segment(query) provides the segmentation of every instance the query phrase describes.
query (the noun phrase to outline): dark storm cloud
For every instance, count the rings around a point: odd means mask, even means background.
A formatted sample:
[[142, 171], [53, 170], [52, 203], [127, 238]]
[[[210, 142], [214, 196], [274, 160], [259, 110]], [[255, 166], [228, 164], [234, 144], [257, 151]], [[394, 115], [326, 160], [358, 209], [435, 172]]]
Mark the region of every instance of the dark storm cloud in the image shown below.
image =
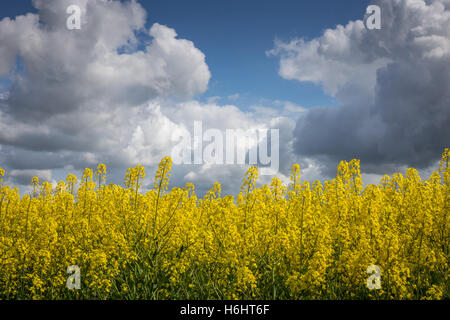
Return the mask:
[[[445, 0], [428, 1], [398, 0], [373, 2], [381, 6], [382, 30], [366, 30], [362, 21], [352, 22], [346, 26], [326, 31], [322, 37], [311, 41], [295, 40], [289, 43], [278, 43], [274, 53], [281, 55], [280, 75], [288, 79], [314, 82], [323, 86], [325, 91], [336, 97], [340, 104], [337, 108], [313, 108], [302, 114], [296, 125], [294, 149], [298, 155], [320, 158], [326, 163], [328, 168], [334, 168], [339, 160], [361, 159], [363, 168], [367, 173], [386, 173], [401, 166], [428, 167], [438, 161], [444, 148], [450, 146], [450, 17], [449, 2]], [[335, 168], [326, 174], [335, 174]]]

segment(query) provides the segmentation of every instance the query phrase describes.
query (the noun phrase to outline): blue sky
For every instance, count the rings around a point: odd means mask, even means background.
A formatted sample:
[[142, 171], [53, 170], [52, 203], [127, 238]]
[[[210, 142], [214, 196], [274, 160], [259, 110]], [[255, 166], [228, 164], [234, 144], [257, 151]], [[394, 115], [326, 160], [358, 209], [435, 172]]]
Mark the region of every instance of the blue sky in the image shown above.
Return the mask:
[[[337, 105], [335, 99], [324, 94], [320, 87], [310, 83], [303, 83], [283, 79], [278, 74], [279, 59], [266, 56], [266, 51], [272, 49], [276, 38], [285, 41], [294, 38], [304, 38], [308, 40], [319, 36], [327, 28], [333, 28], [338, 24], [344, 24], [350, 20], [362, 19], [369, 1], [358, 0], [334, 1], [321, 0], [315, 1], [283, 0], [279, 1], [269, 0], [254, 1], [230, 0], [226, 1], [196, 0], [163, 0], [159, 1], [138, 1], [147, 11], [147, 29], [155, 22], [163, 24], [175, 29], [180, 38], [191, 40], [206, 56], [206, 61], [211, 71], [212, 77], [207, 91], [197, 98], [201, 101], [205, 101], [209, 98], [218, 96], [222, 98], [219, 103], [232, 103], [244, 109], [249, 106], [275, 100], [290, 101], [305, 107]], [[5, 17], [12, 17], [29, 12], [37, 12], [29, 0], [0, 1], [0, 20]], [[226, 97], [239, 93], [239, 99], [230, 101]], [[3, 80], [0, 84], [6, 84]]]
[[190, 39], [206, 56], [206, 61], [210, 68], [212, 75], [208, 91], [204, 93], [203, 98], [216, 96], [225, 97], [238, 93], [243, 98], [232, 102], [241, 107], [259, 103], [261, 99], [278, 100], [287, 100], [306, 107], [320, 105], [334, 105], [336, 101], [322, 93], [321, 88], [312, 84], [283, 80], [278, 74], [278, 59], [266, 56], [266, 51], [273, 48], [275, 37], [286, 41], [294, 37], [313, 38], [319, 36], [327, 28], [333, 27], [338, 24], [344, 24], [349, 20], [362, 19], [368, 1], [352, 0], [343, 2], [335, 1], [299, 1], [283, 0], [241, 1], [237, 0], [223, 1], [200, 0], [192, 1], [170, 1], [142, 1], [141, 4], [147, 8], [149, 23], [157, 22], [167, 25], [175, 29], [181, 38]]

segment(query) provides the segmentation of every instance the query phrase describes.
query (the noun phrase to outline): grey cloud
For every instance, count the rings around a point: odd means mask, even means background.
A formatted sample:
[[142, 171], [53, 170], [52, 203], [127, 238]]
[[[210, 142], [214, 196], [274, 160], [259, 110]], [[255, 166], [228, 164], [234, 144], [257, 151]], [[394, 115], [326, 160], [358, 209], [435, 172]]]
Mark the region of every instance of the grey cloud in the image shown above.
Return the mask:
[[362, 21], [350, 22], [345, 27], [339, 26], [335, 29], [326, 31], [322, 37], [307, 42], [295, 40], [289, 43], [278, 43], [273, 53], [281, 56], [280, 76], [301, 81], [312, 81], [323, 86], [325, 91], [335, 96], [340, 104], [338, 108], [313, 108], [300, 115], [295, 130], [295, 151], [299, 156], [313, 157], [327, 164], [324, 174], [335, 175], [335, 166], [339, 160], [361, 159], [362, 169], [369, 173], [386, 173], [403, 166], [426, 168], [438, 161], [443, 150], [450, 142], [450, 13], [448, 1], [379, 0], [372, 3], [380, 5], [382, 14], [382, 30], [365, 30]]
[[44, 181], [51, 182], [52, 178], [52, 174], [50, 170], [11, 170], [13, 171], [9, 172], [8, 177], [14, 184], [25, 185], [29, 185], [33, 177], [38, 177], [40, 180], [40, 184]]

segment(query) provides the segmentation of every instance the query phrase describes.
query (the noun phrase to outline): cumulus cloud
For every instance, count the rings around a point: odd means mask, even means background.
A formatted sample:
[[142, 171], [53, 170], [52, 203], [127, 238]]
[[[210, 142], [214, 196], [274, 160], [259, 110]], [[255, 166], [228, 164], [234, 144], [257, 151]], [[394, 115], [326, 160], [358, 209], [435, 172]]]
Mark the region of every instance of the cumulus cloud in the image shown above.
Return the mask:
[[[191, 41], [179, 38], [172, 28], [156, 23], [146, 30], [146, 12], [136, 1], [34, 0], [33, 4], [39, 13], [1, 19], [0, 24], [0, 77], [7, 78], [10, 84], [0, 91], [0, 165], [29, 174], [33, 170], [50, 170], [70, 166], [76, 170], [93, 165], [100, 161], [107, 162], [114, 168], [123, 168], [136, 163], [155, 165], [169, 149], [170, 132], [178, 126], [167, 118], [158, 107], [162, 99], [190, 99], [206, 91], [211, 75], [203, 54]], [[66, 28], [67, 10], [68, 5], [78, 5], [81, 9], [81, 30], [70, 30]], [[15, 177], [26, 176], [15, 171]]]
[[[203, 104], [196, 101], [189, 101], [172, 106], [165, 106], [163, 109], [168, 111], [167, 116], [173, 122], [179, 124], [180, 135], [187, 133], [193, 137], [195, 131], [194, 126], [195, 121], [201, 122], [203, 134], [209, 129], [213, 129], [221, 133], [224, 145], [224, 163], [226, 155], [230, 150], [226, 149], [227, 130], [232, 130], [244, 132], [252, 132], [257, 134], [257, 140], [250, 139], [250, 146], [236, 140], [236, 151], [241, 150], [248, 153], [248, 147], [254, 147], [259, 143], [266, 143], [269, 149], [272, 141], [263, 141], [268, 137], [263, 130], [277, 129], [279, 134], [279, 145], [274, 145], [279, 151], [279, 171], [277, 176], [285, 180], [293, 163], [298, 160], [292, 151], [293, 132], [295, 127], [295, 121], [282, 114], [274, 112], [263, 112], [258, 108], [253, 108], [249, 111], [243, 111], [232, 105], [225, 105], [221, 106], [214, 103]], [[215, 181], [222, 183], [223, 192], [229, 194], [236, 194], [242, 183], [242, 179], [249, 166], [249, 154], [244, 165], [234, 164], [209, 164], [181, 166], [177, 169], [184, 182], [192, 182], [203, 187], [203, 191], [210, 188]], [[261, 176], [260, 181], [269, 181], [270, 176]], [[203, 147], [208, 146], [211, 142], [204, 139]], [[276, 160], [270, 152], [270, 160]], [[194, 147], [193, 141], [191, 141], [191, 152]], [[305, 164], [305, 168], [310, 166]]]
[[352, 21], [325, 31], [322, 36], [311, 40], [295, 39], [286, 43], [278, 41], [269, 53], [280, 57], [279, 73], [283, 78], [297, 80], [302, 82], [309, 81], [322, 86], [325, 92], [338, 100], [340, 106], [327, 108], [312, 108], [300, 114], [295, 130], [295, 150], [298, 155], [315, 158], [325, 164], [324, 168], [333, 168], [328, 174], [334, 174], [337, 160], [360, 158], [364, 169], [367, 173], [379, 173], [396, 169], [402, 166], [414, 166], [422, 169], [433, 165], [449, 142], [450, 134], [450, 4], [448, 0], [379, 0], [371, 2], [381, 7], [382, 26], [380, 30], [366, 30], [363, 20]]
[[[71, 1], [37, 1], [33, 2], [40, 14], [29, 14], [12, 19], [6, 18], [0, 22], [0, 74], [7, 75], [15, 70], [18, 60], [22, 68], [12, 76], [13, 83], [9, 90], [8, 105], [8, 113], [15, 118], [24, 121], [41, 121], [59, 114], [73, 112], [81, 108], [94, 108], [93, 103], [115, 103], [119, 102], [136, 105], [154, 97], [165, 96], [191, 97], [206, 90], [210, 76], [209, 70], [203, 53], [195, 47], [191, 41], [177, 38], [176, 32], [171, 28], [155, 23], [147, 32], [144, 27], [146, 15], [145, 11], [137, 2]], [[70, 4], [78, 4], [82, 9], [82, 24], [80, 30], [68, 30], [65, 25], [66, 9]], [[142, 50], [134, 50], [139, 43], [135, 35], [138, 31], [147, 33], [151, 40]]]

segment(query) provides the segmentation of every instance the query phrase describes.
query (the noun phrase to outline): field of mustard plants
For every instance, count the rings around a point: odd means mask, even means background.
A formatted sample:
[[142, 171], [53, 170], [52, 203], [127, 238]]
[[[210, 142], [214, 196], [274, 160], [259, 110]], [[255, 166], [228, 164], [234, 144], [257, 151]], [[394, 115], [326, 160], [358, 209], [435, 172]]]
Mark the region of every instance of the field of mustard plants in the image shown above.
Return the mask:
[[[302, 182], [299, 164], [292, 167], [290, 186], [285, 186], [275, 177], [270, 184], [257, 188], [258, 168], [252, 167], [247, 171], [239, 196], [221, 196], [221, 186], [217, 182], [203, 198], [197, 198], [193, 184], [168, 190], [171, 165], [171, 158], [162, 159], [155, 177], [153, 189], [144, 194], [140, 191], [145, 174], [143, 166], [128, 169], [123, 186], [105, 183], [106, 167], [101, 163], [96, 170], [86, 169], [80, 179], [71, 174], [54, 188], [47, 181], [40, 185], [37, 177], [32, 179], [33, 193], [20, 196], [19, 189], [4, 184], [5, 170], [0, 168], [0, 299], [448, 299], [450, 295], [449, 252], [449, 230], [450, 152], [447, 148], [442, 156], [439, 169], [423, 181], [415, 169], [408, 169], [405, 176], [399, 173], [383, 177], [379, 185], [369, 185], [363, 189], [358, 160], [343, 161], [338, 165], [336, 179], [324, 182]], [[366, 269], [372, 265], [378, 266], [381, 273], [381, 289], [368, 290]], [[67, 268], [72, 265], [80, 267], [81, 289], [69, 290], [66, 285], [68, 277]]]

